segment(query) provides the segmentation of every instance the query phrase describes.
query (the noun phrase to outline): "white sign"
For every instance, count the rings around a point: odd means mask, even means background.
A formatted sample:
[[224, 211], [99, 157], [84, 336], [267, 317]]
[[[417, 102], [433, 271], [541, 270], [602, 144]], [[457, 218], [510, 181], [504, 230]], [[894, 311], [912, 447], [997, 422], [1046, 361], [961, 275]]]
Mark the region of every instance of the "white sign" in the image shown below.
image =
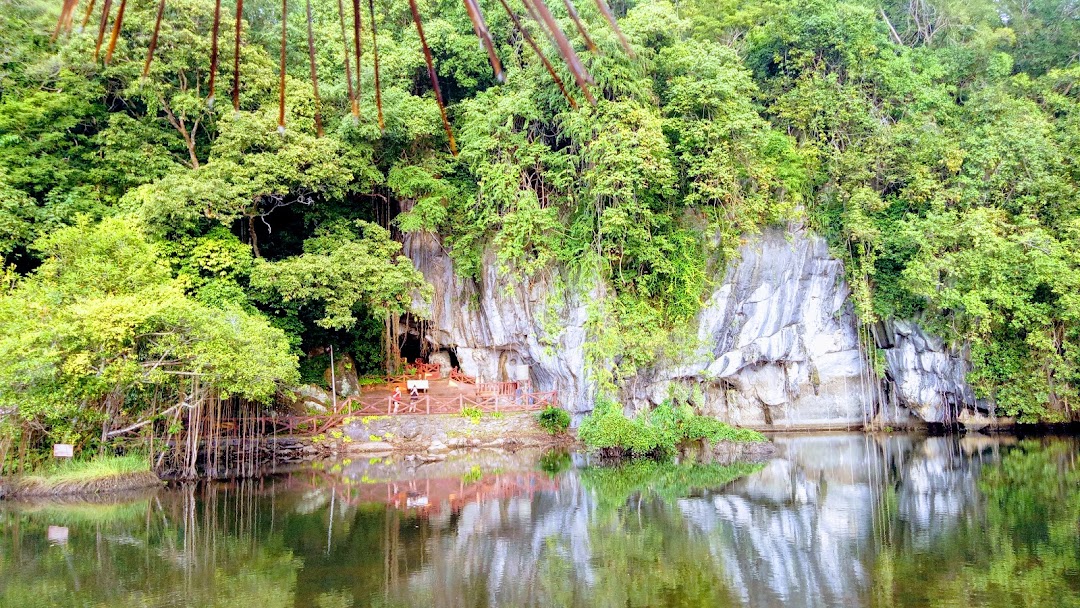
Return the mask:
[[73, 458], [73, 445], [69, 444], [53, 444], [53, 456], [56, 458]]
[[429, 390], [429, 380], [407, 380], [407, 386], [410, 391], [414, 388], [425, 391]]

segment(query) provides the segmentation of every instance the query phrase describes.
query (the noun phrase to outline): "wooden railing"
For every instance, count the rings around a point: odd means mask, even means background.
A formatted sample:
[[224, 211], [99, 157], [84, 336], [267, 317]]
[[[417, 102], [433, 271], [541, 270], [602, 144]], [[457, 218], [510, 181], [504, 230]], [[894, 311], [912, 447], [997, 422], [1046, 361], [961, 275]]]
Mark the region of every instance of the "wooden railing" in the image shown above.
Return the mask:
[[468, 376], [455, 367], [450, 371], [450, 379], [460, 383], [473, 385], [477, 383], [477, 379], [472, 376]]
[[501, 395], [514, 395], [520, 386], [518, 382], [489, 382], [477, 384], [477, 393], [488, 396]]
[[439, 397], [423, 394], [414, 398], [404, 395], [396, 403], [392, 396], [377, 398], [351, 398], [342, 404], [341, 411], [363, 415], [378, 415], [414, 413], [423, 414], [433, 414], [456, 413], [467, 407], [474, 407], [484, 412], [494, 413], [499, 412], [526, 411], [540, 409], [557, 403], [557, 390], [539, 393], [505, 394], [492, 394], [482, 393], [472, 396], [463, 393], [453, 397]]
[[433, 378], [438, 378], [441, 372], [441, 366], [438, 364], [433, 364], [418, 362], [414, 365], [409, 365], [403, 373], [385, 376], [386, 384], [404, 384], [410, 380], [420, 380]]
[[[466, 407], [476, 408], [485, 413], [507, 413], [539, 410], [551, 405], [557, 405], [557, 390], [519, 395], [467, 396], [463, 394], [453, 397], [435, 397], [428, 395], [421, 395], [414, 399], [404, 397], [395, 404], [392, 397], [360, 399], [354, 397], [342, 403], [337, 412], [326, 414], [267, 416], [250, 418], [245, 422], [259, 424], [265, 435], [318, 435], [343, 424], [346, 418], [369, 415], [391, 415], [418, 414], [423, 415], [460, 413]], [[238, 419], [223, 419], [218, 423], [225, 429], [234, 428], [244, 422]]]
[[440, 365], [436, 363], [424, 363], [420, 361], [417, 361], [414, 366], [418, 374], [424, 375], [429, 374], [440, 374], [442, 369]]

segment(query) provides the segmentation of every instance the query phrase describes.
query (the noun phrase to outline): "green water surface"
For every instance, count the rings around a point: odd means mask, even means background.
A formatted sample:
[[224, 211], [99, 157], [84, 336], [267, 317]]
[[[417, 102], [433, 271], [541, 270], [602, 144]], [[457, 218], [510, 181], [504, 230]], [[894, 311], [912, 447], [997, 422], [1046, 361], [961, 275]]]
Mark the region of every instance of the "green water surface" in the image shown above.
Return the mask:
[[399, 458], [354, 460], [303, 469], [256, 481], [167, 488], [156, 492], [90, 502], [0, 503], [0, 607], [72, 606], [297, 607], [433, 606], [438, 607], [593, 606], [1080, 606], [1080, 441], [1068, 438], [870, 436], [858, 434], [776, 437], [778, 455], [763, 464], [734, 466], [640, 463], [615, 468], [593, 467], [583, 455], [476, 452], [428, 464]]

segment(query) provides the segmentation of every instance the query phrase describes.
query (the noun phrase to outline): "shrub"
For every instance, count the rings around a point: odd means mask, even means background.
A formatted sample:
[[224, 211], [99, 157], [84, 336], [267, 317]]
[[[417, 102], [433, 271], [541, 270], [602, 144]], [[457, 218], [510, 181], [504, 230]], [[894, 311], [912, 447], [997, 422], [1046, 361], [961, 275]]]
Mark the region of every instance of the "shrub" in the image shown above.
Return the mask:
[[570, 423], [570, 417], [568, 412], [556, 406], [549, 405], [537, 415], [538, 421], [541, 427], [551, 435], [555, 435], [566, 431]]
[[329, 355], [317, 355], [313, 356], [302, 357], [299, 361], [300, 383], [315, 386], [328, 391], [330, 390], [330, 386], [326, 379], [325, 372], [329, 369], [330, 363], [330, 359]]
[[706, 439], [713, 442], [720, 441], [756, 442], [765, 440], [764, 436], [753, 430], [736, 428], [713, 418], [695, 414], [690, 406], [685, 404], [676, 406], [667, 401], [646, 414], [641, 414], [630, 420], [623, 414], [621, 405], [609, 400], [600, 399], [591, 415], [587, 416], [580, 427], [578, 437], [589, 447], [609, 456], [661, 456], [673, 454], [680, 442]]
[[767, 440], [760, 432], [751, 429], [737, 428], [711, 417], [695, 415], [684, 423], [683, 436], [685, 440], [692, 441], [704, 439], [713, 442], [723, 441], [744, 442], [762, 442]]
[[469, 419], [474, 424], [479, 423], [482, 416], [482, 410], [474, 406], [464, 406], [461, 411], [461, 416]]
[[605, 399], [599, 399], [592, 413], [583, 420], [578, 432], [578, 436], [588, 447], [606, 452], [619, 452], [628, 450], [638, 432], [633, 421], [626, 418], [618, 404]]

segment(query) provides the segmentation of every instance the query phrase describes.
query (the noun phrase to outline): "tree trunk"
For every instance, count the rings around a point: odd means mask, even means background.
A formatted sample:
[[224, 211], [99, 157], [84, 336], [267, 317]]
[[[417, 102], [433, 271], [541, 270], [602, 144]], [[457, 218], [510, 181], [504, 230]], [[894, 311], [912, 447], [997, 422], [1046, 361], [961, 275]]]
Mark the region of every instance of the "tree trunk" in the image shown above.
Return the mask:
[[248, 225], [250, 241], [253, 251], [253, 255], [257, 258], [261, 258], [261, 254], [258, 245], [256, 231], [256, 225], [255, 220], [256, 216], [252, 215], [248, 217]]

